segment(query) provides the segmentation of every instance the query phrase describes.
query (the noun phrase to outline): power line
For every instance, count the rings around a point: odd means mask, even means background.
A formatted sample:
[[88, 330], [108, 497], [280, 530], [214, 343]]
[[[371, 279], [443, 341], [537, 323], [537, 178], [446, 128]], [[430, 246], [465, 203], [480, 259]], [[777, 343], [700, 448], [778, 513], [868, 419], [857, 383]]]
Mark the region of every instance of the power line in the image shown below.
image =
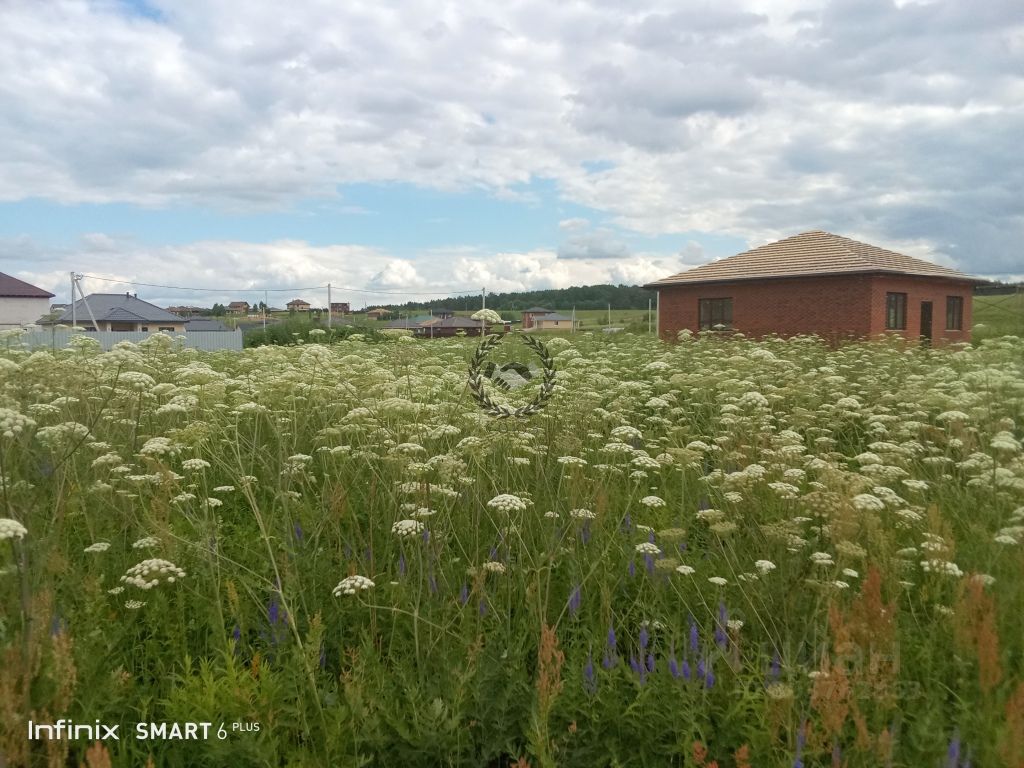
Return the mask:
[[[327, 290], [327, 285], [304, 287], [274, 288], [264, 288], [252, 286], [241, 288], [217, 288], [189, 287], [154, 284], [128, 280], [108, 278], [86, 274], [82, 274], [83, 278], [127, 285], [194, 292], [241, 293], [253, 291], [280, 292], [285, 293], [303, 291]], [[457, 289], [431, 292], [410, 290], [384, 291], [335, 285], [332, 283], [330, 288], [342, 291], [379, 295], [418, 295], [445, 296], [463, 294], [471, 295], [479, 293], [479, 289]]]

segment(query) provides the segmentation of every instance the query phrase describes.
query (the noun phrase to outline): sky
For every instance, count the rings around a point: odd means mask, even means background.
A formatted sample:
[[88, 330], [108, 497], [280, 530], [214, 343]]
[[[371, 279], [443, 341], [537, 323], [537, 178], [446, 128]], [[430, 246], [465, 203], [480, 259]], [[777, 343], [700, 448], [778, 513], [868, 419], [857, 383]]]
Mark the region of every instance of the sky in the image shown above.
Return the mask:
[[86, 291], [132, 292], [161, 305], [270, 298], [276, 306], [298, 297], [323, 305], [330, 282], [333, 300], [360, 306], [456, 295], [604, 283], [639, 284], [799, 232], [822, 229], [993, 278], [1024, 278], [1024, 5], [1018, 0], [744, 0], [709, 2], [638, 0], [474, 0], [382, 3], [352, 0], [0, 0], [0, 270], [69, 298], [69, 270], [84, 274]]

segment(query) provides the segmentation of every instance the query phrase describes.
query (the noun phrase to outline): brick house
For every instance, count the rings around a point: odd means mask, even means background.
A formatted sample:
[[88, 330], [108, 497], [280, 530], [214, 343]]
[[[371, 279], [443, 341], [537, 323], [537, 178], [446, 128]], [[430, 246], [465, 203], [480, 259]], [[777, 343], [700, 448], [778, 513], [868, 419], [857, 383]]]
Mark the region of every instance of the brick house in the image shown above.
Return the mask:
[[309, 311], [311, 307], [310, 303], [302, 299], [297, 298], [290, 301], [286, 304], [286, 308], [290, 311], [303, 312]]
[[984, 281], [942, 266], [822, 231], [809, 231], [644, 285], [658, 292], [658, 326], [661, 337], [671, 340], [681, 330], [702, 331], [732, 329], [750, 336], [816, 334], [835, 342], [843, 338], [864, 337], [896, 332], [910, 339], [945, 342], [970, 341], [973, 285]]
[[226, 313], [233, 315], [248, 315], [250, 308], [249, 302], [243, 301], [232, 301], [226, 308]]

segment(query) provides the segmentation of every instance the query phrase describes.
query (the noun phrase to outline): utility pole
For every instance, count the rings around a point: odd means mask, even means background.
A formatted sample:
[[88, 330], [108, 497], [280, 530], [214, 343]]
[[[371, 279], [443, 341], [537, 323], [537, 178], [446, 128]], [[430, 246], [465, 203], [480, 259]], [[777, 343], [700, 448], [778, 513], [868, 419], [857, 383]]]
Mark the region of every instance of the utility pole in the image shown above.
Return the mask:
[[74, 271], [69, 272], [71, 283], [71, 301], [72, 323], [72, 327], [73, 329], [76, 325], [77, 316], [75, 302], [75, 275]]
[[610, 327], [612, 323], [611, 314], [611, 310], [610, 301], [607, 306], [608, 318], [608, 326]]
[[574, 333], [576, 328], [576, 310], [575, 305], [573, 305], [571, 318], [571, 333]]
[[80, 281], [83, 275], [72, 273], [72, 278], [75, 284], [77, 285], [79, 294], [82, 296], [83, 304], [85, 307], [93, 324], [93, 330], [99, 332], [100, 329], [82, 288]]
[[332, 326], [332, 312], [331, 285], [329, 282], [327, 285], [328, 309], [327, 322], [328, 330], [330, 330]]
[[[486, 309], [486, 288], [482, 287], [481, 291], [482, 305], [482, 309]], [[483, 317], [481, 320], [481, 337], [485, 336], [486, 325], [486, 321]]]
[[266, 331], [267, 325], [267, 315], [269, 310], [268, 297], [268, 291], [266, 290], [264, 291], [263, 312], [263, 330]]
[[649, 298], [648, 315], [648, 333], [650, 334], [652, 331], [652, 299]]

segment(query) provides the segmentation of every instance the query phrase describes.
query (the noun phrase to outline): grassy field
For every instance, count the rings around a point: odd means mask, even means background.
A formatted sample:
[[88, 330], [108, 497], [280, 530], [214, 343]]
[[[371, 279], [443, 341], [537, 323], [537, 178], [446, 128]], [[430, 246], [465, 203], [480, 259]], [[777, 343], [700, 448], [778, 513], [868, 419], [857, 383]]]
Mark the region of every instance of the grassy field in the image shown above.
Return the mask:
[[976, 341], [1007, 335], [1024, 337], [1024, 292], [1015, 294], [986, 296], [975, 296], [973, 302], [974, 324], [974, 337]]
[[[175, 347], [165, 335], [100, 354], [86, 336], [69, 352], [8, 350], [0, 360], [0, 761], [5, 765], [173, 766], [712, 766], [1014, 766], [1024, 764], [1024, 432], [1024, 340], [1005, 339], [955, 351], [877, 342], [830, 349], [807, 339], [762, 342], [710, 339], [665, 347], [647, 336], [583, 334], [548, 342], [558, 376], [554, 397], [540, 415], [499, 421], [481, 412], [465, 385], [472, 340], [360, 340], [204, 354]], [[121, 740], [27, 740], [26, 725], [63, 719], [121, 725]], [[137, 722], [212, 723], [207, 739], [168, 742], [137, 738]], [[487, 386], [496, 402], [529, 403], [537, 384], [506, 392]], [[507, 339], [491, 358], [531, 360], [525, 348]]]

